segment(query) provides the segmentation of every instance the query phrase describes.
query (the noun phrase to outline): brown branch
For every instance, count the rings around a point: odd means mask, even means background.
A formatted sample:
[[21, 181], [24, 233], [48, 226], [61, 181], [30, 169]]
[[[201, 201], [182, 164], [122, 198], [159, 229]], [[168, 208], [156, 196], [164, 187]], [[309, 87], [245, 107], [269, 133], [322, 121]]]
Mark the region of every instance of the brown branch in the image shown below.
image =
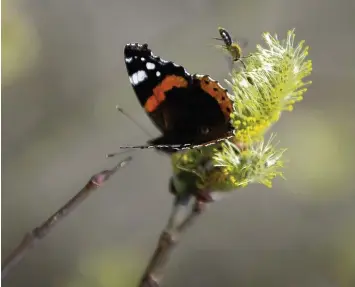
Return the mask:
[[179, 239], [189, 226], [191, 226], [197, 217], [204, 211], [206, 203], [197, 199], [196, 199], [192, 208], [182, 221], [181, 219], [180, 221], [181, 213], [187, 209], [187, 206], [178, 202], [178, 201], [174, 204], [173, 209], [166, 228], [161, 234], [156, 248], [152, 256], [141, 280], [138, 286], [141, 287], [159, 287], [163, 276], [164, 270], [168, 262], [171, 252], [178, 242]]
[[63, 219], [71, 212], [91, 194], [121, 168], [125, 166], [132, 158], [128, 156], [127, 158], [119, 162], [116, 166], [109, 170], [104, 170], [92, 176], [86, 185], [73, 197], [63, 206], [51, 216], [41, 225], [35, 228], [30, 232], [26, 234], [20, 243], [5, 259], [2, 263], [2, 278], [3, 280], [11, 269], [22, 260], [27, 251], [42, 239]]

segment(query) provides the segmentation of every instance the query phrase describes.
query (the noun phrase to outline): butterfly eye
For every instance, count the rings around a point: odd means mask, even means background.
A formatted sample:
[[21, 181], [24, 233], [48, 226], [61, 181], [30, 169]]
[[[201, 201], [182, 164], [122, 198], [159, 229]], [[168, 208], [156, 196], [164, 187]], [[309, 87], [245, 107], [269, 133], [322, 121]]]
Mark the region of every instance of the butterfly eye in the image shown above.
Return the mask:
[[204, 134], [205, 135], [209, 133], [210, 131], [211, 130], [207, 127], [201, 127], [201, 131], [200, 129], [201, 134]]

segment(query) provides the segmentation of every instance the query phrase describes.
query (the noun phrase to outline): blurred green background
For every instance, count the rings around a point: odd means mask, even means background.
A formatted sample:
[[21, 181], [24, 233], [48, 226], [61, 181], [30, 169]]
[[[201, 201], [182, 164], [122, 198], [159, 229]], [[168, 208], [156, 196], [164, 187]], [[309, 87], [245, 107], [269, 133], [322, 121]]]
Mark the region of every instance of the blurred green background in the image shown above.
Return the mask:
[[[355, 95], [353, 86], [355, 81], [355, 2], [351, 0], [271, 0], [225, 1], [209, 0], [149, 1], [127, 0], [73, 1], [3, 0], [2, 61], [2, 257], [6, 256], [18, 243], [22, 236], [45, 219], [82, 187], [92, 174], [115, 163], [114, 159], [106, 160], [105, 153], [117, 151], [119, 145], [143, 143], [148, 139], [137, 127], [116, 112], [115, 107], [118, 103], [155, 135], [159, 134], [141, 108], [130, 85], [123, 59], [123, 46], [129, 42], [148, 42], [155, 54], [184, 65], [191, 73], [206, 73], [221, 81], [228, 76], [228, 66], [224, 56], [211, 46], [219, 25], [228, 29], [234, 36], [248, 39], [249, 43], [246, 52], [252, 52], [261, 40], [261, 33], [268, 31], [284, 38], [288, 29], [296, 28], [296, 41], [307, 40], [314, 69], [311, 78], [313, 82], [303, 101], [290, 113], [285, 113], [273, 130], [281, 141], [280, 146], [289, 148], [285, 156], [289, 161], [285, 170], [286, 181], [277, 179], [272, 190], [256, 184], [234, 193], [229, 199], [212, 205], [208, 211], [183, 239], [168, 266], [164, 286], [176, 286], [349, 287], [355, 287], [355, 192], [352, 180], [354, 159], [353, 144], [355, 129]], [[96, 259], [98, 277], [107, 279], [90, 280], [91, 286], [133, 286], [127, 282], [138, 278], [152, 251], [169, 213], [171, 198], [166, 189], [171, 171], [169, 159], [152, 151], [134, 152], [134, 161], [91, 197], [30, 252], [2, 283], [6, 287], [33, 286], [83, 286], [79, 262], [88, 257]], [[118, 275], [124, 269], [124, 276], [111, 276], [117, 263]]]

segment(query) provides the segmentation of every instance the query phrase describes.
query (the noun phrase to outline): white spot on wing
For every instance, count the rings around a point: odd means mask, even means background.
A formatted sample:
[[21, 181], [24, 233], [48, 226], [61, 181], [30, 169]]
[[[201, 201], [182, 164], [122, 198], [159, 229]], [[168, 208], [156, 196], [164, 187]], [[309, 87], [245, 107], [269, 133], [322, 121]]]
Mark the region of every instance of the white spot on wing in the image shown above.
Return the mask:
[[155, 68], [155, 64], [153, 63], [147, 62], [146, 65], [147, 69], [150, 70], [154, 70]]
[[130, 77], [130, 81], [133, 86], [137, 85], [142, 82], [147, 78], [147, 75], [145, 71], [141, 70], [135, 73]]
[[157, 78], [158, 77], [162, 74], [158, 71], [156, 73]]
[[127, 58], [125, 59], [126, 63], [130, 63], [132, 61], [132, 57]]
[[141, 57], [141, 61], [144, 62], [145, 60], [145, 58], [143, 57]]

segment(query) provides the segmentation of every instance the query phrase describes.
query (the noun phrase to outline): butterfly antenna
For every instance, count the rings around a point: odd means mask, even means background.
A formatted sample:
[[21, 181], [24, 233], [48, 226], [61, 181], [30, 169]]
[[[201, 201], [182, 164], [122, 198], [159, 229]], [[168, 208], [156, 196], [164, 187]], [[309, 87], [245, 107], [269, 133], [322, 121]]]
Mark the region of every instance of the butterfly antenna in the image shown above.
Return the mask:
[[127, 113], [123, 110], [123, 108], [118, 105], [116, 105], [116, 109], [124, 116], [135, 124], [140, 130], [151, 138], [153, 137], [142, 125]]
[[120, 146], [120, 149], [154, 149], [152, 148], [159, 149], [164, 149], [169, 148], [175, 150], [179, 150], [190, 149], [192, 145], [190, 144], [171, 144], [169, 145], [143, 145], [125, 146]]
[[[124, 109], [118, 105], [116, 105], [116, 108], [118, 112], [119, 112], [128, 119], [136, 125], [140, 130], [151, 138], [153, 138], [152, 137], [146, 129], [137, 121], [127, 113], [126, 113]], [[129, 153], [137, 151], [137, 149], [127, 150], [124, 151], [107, 154], [106, 153], [106, 158], [116, 157], [125, 153]]]
[[107, 154], [106, 153], [106, 158], [109, 158], [121, 155], [126, 153], [135, 152], [131, 150], [126, 150], [124, 151], [118, 152]]
[[169, 144], [163, 145], [165, 144], [159, 145], [140, 145], [124, 146], [120, 146], [120, 149], [153, 149], [151, 148], [162, 149], [169, 148], [177, 151], [190, 149], [199, 148], [206, 146], [212, 145], [217, 143], [231, 138], [234, 137], [234, 133], [233, 135], [228, 135], [222, 138], [217, 139], [206, 143], [204, 144], [197, 145], [189, 144]]

